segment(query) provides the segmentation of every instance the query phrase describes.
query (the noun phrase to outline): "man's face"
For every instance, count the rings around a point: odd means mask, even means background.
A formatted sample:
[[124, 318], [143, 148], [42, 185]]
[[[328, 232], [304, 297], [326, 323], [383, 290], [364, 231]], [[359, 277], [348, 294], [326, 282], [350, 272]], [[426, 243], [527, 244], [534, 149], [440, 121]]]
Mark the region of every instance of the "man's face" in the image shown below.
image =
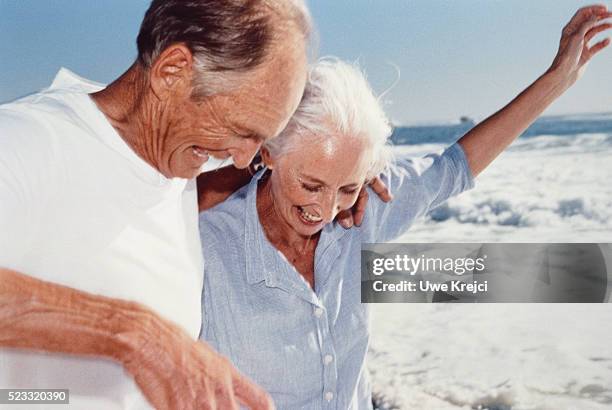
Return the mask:
[[168, 113], [164, 115], [162, 121], [166, 130], [161, 149], [160, 171], [168, 177], [192, 178], [198, 175], [202, 166], [210, 156], [220, 159], [232, 157], [235, 165], [239, 168], [247, 167], [264, 141], [277, 135], [285, 126], [298, 105], [304, 88], [306, 77], [306, 60], [303, 41], [296, 42], [278, 50], [259, 67], [245, 75], [244, 79], [238, 87], [226, 93], [220, 93], [194, 100], [187, 92], [174, 96], [167, 106]]

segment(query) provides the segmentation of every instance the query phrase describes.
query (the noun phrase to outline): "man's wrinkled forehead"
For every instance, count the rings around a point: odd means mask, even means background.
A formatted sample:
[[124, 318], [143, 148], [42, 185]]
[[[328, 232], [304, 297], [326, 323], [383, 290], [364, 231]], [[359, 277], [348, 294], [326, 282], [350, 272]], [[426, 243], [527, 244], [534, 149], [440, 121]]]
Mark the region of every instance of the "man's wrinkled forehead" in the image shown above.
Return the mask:
[[281, 68], [273, 66], [246, 84], [230, 96], [231, 103], [234, 108], [229, 115], [233, 123], [264, 140], [276, 137], [286, 126], [299, 104], [304, 89], [306, 78], [306, 65], [299, 61], [294, 61]]

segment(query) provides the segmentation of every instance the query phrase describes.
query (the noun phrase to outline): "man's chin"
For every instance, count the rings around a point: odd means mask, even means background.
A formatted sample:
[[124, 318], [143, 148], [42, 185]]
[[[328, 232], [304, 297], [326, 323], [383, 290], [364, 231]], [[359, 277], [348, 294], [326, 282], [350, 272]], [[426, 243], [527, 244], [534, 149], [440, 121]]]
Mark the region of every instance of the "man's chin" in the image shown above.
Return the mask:
[[171, 162], [168, 168], [169, 172], [163, 172], [166, 177], [171, 178], [191, 179], [195, 178], [204, 171], [204, 168], [208, 161], [195, 161], [193, 157], [189, 156], [184, 156], [176, 160]]
[[166, 178], [172, 179], [170, 178], [191, 179], [195, 178], [203, 172], [201, 167], [195, 168], [191, 168], [181, 167], [179, 168], [170, 168], [168, 172], [162, 172]]
[[197, 169], [189, 171], [185, 171], [176, 176], [175, 178], [190, 179], [191, 179], [195, 178], [203, 172], [202, 168], [197, 168]]

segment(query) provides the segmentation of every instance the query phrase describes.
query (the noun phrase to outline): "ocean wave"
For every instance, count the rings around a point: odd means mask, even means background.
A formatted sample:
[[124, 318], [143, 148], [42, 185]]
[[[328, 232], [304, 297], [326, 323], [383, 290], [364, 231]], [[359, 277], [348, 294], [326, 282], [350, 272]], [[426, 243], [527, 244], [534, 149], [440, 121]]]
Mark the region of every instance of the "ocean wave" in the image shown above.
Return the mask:
[[[612, 117], [608, 114], [590, 115], [540, 118], [534, 123], [519, 137], [519, 141], [548, 136], [562, 137], [571, 140], [577, 136], [588, 134], [612, 134]], [[391, 138], [395, 145], [416, 145], [430, 143], [438, 143], [449, 144], [456, 141], [472, 129], [475, 124], [469, 123], [462, 123], [458, 124], [396, 127]]]
[[[466, 241], [478, 240], [499, 241], [557, 241], [563, 238], [567, 241], [584, 240], [609, 243], [612, 233], [612, 137], [612, 132], [591, 133], [584, 133], [568, 136], [549, 134], [519, 139], [487, 168], [476, 180], [476, 188], [453, 198], [433, 211], [422, 221], [417, 222], [411, 231], [400, 237], [397, 241], [420, 242], [447, 240]], [[439, 151], [447, 145], [437, 143], [394, 147], [394, 153], [419, 156], [428, 151]]]
[[557, 122], [562, 121], [612, 121], [612, 113], [608, 112], [603, 113], [586, 113], [576, 114], [554, 115], [550, 115], [541, 117], [539, 121], [543, 122], [547, 121], [551, 122], [553, 121]]
[[387, 404], [383, 409], [463, 410], [472, 409], [507, 410], [581, 409], [598, 410], [609, 409], [612, 402], [612, 375], [610, 368], [612, 353], [607, 342], [610, 338], [609, 321], [609, 308], [603, 304], [481, 304], [373, 304], [372, 309], [372, 338], [368, 364], [378, 403]]
[[578, 134], [571, 138], [566, 136], [550, 135], [542, 135], [535, 137], [519, 139], [509, 147], [508, 151], [528, 151], [558, 149], [570, 149], [581, 152], [588, 152], [596, 150], [606, 150], [612, 148], [612, 134]]
[[589, 222], [601, 224], [607, 224], [612, 221], [612, 203], [602, 204], [592, 203], [582, 198], [560, 199], [552, 204], [544, 205], [540, 204], [519, 202], [514, 203], [508, 200], [490, 198], [485, 200], [468, 204], [462, 203], [446, 203], [431, 211], [428, 216], [429, 221], [439, 223], [453, 220], [462, 224], [489, 225], [520, 227], [532, 227], [564, 223], [571, 219], [582, 223]]

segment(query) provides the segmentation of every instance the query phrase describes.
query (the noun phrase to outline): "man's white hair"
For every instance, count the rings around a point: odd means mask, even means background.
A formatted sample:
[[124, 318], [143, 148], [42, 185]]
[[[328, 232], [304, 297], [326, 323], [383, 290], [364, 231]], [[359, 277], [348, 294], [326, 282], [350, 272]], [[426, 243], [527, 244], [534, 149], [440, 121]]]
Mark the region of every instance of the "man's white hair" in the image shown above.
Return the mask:
[[389, 139], [392, 129], [378, 99], [374, 94], [361, 69], [355, 64], [350, 64], [335, 58], [326, 57], [311, 65], [309, 69], [308, 79], [302, 99], [296, 111], [286, 127], [277, 138], [271, 139], [263, 146], [268, 149], [272, 156], [280, 156], [304, 143], [304, 138], [332, 138], [337, 134], [358, 140], [364, 140], [372, 153], [372, 162], [366, 178], [376, 177], [388, 166], [391, 156]]

